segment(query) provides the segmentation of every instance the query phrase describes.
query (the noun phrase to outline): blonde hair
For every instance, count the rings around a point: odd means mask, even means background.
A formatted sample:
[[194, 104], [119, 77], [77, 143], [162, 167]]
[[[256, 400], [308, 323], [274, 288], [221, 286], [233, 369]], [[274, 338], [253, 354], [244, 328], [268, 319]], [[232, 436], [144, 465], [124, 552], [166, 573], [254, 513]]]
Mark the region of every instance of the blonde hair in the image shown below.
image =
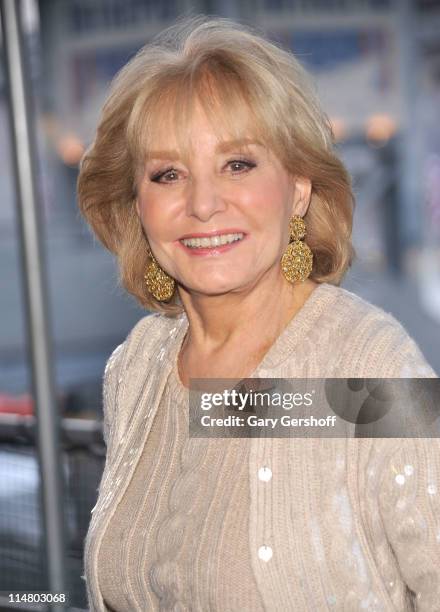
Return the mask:
[[225, 18], [197, 16], [179, 20], [142, 48], [114, 79], [97, 128], [96, 137], [81, 161], [78, 182], [79, 208], [98, 238], [118, 259], [121, 284], [147, 309], [174, 316], [183, 310], [176, 291], [169, 303], [158, 302], [147, 290], [143, 277], [148, 262], [148, 243], [135, 207], [137, 179], [157, 130], [165, 127], [175, 135], [184, 159], [189, 155], [191, 113], [196, 99], [200, 102], [214, 129], [229, 133], [236, 140], [250, 134], [273, 151], [292, 175], [308, 177], [312, 184], [311, 201], [304, 219], [307, 227], [306, 241], [315, 256], [310, 278], [318, 282], [340, 283], [354, 256], [351, 238], [354, 201], [349, 175], [334, 149], [334, 140], [330, 123], [321, 108], [306, 73], [294, 56], [249, 27]]

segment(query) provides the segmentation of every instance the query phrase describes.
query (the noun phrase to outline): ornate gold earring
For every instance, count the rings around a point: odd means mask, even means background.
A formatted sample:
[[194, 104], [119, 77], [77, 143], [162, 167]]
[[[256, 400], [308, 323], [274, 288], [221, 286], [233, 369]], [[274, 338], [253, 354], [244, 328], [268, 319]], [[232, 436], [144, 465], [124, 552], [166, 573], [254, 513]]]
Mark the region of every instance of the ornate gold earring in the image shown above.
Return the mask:
[[312, 251], [306, 243], [301, 241], [305, 237], [306, 231], [305, 223], [302, 217], [298, 215], [294, 215], [290, 220], [289, 227], [291, 240], [281, 259], [281, 267], [285, 277], [289, 282], [302, 281], [306, 280], [312, 271], [313, 259]]
[[147, 266], [144, 277], [147, 288], [152, 295], [159, 301], [168, 301], [173, 296], [175, 288], [175, 280], [171, 277], [160, 267], [151, 250], [148, 247], [148, 255], [152, 261]]

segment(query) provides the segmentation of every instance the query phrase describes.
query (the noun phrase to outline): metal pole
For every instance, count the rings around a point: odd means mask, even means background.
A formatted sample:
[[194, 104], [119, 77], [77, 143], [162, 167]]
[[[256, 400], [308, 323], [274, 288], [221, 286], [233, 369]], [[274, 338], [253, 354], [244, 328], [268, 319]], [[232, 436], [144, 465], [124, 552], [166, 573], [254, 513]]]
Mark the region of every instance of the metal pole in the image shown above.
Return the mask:
[[[0, 6], [7, 79], [7, 91], [11, 121], [12, 140], [13, 144], [19, 227], [23, 268], [27, 330], [32, 369], [32, 388], [36, 409], [38, 451], [42, 488], [41, 494], [46, 542], [48, 582], [49, 593], [64, 593], [68, 599], [65, 583], [63, 485], [59, 447], [60, 416], [57, 409], [49, 332], [49, 310], [47, 296], [47, 285], [44, 266], [44, 252], [41, 240], [42, 230], [36, 185], [34, 132], [32, 128], [31, 95], [27, 70], [20, 9], [20, 0], [0, 0]], [[64, 604], [53, 604], [51, 609], [57, 611], [65, 610]]]

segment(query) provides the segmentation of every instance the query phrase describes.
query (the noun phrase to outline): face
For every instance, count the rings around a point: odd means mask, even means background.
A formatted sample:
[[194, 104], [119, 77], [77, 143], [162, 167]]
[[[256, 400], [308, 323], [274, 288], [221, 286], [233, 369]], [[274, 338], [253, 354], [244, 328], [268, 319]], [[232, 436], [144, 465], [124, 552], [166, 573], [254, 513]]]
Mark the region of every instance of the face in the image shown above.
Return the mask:
[[161, 267], [180, 284], [184, 291], [206, 295], [217, 295], [248, 290], [257, 284], [263, 277], [274, 278], [281, 274], [279, 262], [289, 240], [289, 220], [292, 214], [304, 214], [310, 197], [310, 184], [309, 180], [292, 177], [272, 153], [254, 141], [247, 143], [245, 153], [227, 137], [218, 139], [202, 110], [199, 106], [194, 113], [192, 121], [192, 153], [186, 165], [178, 155], [176, 144], [171, 134], [163, 134], [145, 165], [145, 171], [138, 183], [137, 210], [153, 253]]

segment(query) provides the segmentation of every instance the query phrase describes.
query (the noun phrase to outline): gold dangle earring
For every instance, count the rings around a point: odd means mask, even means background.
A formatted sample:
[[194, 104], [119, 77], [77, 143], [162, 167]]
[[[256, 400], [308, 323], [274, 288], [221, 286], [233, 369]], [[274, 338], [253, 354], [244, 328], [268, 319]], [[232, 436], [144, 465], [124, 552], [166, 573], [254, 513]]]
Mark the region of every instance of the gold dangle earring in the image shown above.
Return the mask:
[[290, 220], [289, 226], [290, 232], [290, 242], [283, 255], [281, 261], [281, 267], [286, 280], [291, 283], [298, 281], [305, 281], [312, 271], [313, 259], [313, 254], [309, 246], [301, 240], [305, 237], [306, 231], [305, 223], [302, 217], [298, 215], [294, 215]]
[[150, 248], [148, 248], [148, 255], [152, 261], [147, 265], [144, 277], [148, 291], [159, 301], [168, 301], [173, 296], [175, 288], [175, 280], [167, 274], [159, 265]]

